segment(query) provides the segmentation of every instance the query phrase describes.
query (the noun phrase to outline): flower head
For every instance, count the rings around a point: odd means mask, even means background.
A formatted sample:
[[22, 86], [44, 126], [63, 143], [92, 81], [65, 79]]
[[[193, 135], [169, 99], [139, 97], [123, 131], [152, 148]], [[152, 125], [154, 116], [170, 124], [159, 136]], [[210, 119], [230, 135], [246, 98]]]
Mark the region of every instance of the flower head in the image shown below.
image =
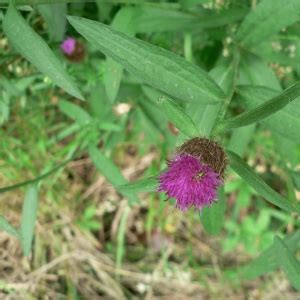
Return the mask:
[[76, 44], [76, 40], [73, 38], [69, 37], [63, 41], [61, 45], [61, 48], [64, 53], [68, 55], [72, 55], [75, 50]]
[[71, 37], [69, 37], [63, 41], [60, 46], [65, 55], [67, 59], [73, 62], [79, 62], [83, 60], [85, 56], [85, 49], [84, 44]]
[[168, 169], [159, 176], [159, 186], [158, 191], [165, 192], [169, 198], [176, 198], [176, 205], [180, 210], [184, 211], [193, 206], [199, 209], [211, 204], [216, 200], [217, 189], [223, 182], [224, 171], [226, 166], [226, 157], [224, 151], [217, 143], [207, 139], [201, 138], [194, 138], [183, 144], [177, 151], [173, 158], [168, 163]]

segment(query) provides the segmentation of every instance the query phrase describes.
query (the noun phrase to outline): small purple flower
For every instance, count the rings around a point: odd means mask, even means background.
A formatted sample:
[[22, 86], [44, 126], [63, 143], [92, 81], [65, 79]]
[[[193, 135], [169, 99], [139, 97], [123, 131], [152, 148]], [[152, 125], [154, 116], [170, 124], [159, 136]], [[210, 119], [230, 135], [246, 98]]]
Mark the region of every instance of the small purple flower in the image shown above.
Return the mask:
[[76, 40], [74, 38], [68, 37], [68, 38], [64, 40], [60, 46], [63, 52], [68, 55], [72, 55], [75, 50], [76, 46]]
[[178, 154], [168, 164], [168, 170], [160, 175], [159, 179], [160, 183], [158, 191], [165, 192], [169, 198], [176, 198], [176, 205], [180, 210], [184, 211], [193, 206], [200, 209], [207, 205], [211, 204], [216, 198], [216, 189], [223, 183], [216, 172], [211, 169], [208, 165], [204, 164], [197, 158], [187, 154]]

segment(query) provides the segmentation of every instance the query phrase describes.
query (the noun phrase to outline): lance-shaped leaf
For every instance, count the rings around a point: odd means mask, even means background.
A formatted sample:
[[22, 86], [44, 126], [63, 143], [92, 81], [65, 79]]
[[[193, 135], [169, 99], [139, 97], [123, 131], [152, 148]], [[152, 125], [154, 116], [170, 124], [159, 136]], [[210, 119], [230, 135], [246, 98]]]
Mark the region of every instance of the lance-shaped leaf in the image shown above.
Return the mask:
[[268, 185], [253, 171], [249, 165], [242, 160], [243, 159], [233, 152], [226, 150], [230, 161], [230, 167], [242, 178], [256, 191], [257, 191], [259, 195], [263, 197], [271, 203], [276, 206], [280, 208], [289, 212], [296, 212], [300, 213], [300, 209], [293, 206], [283, 197], [275, 191]]
[[159, 102], [163, 110], [170, 122], [171, 122], [182, 132], [186, 135], [190, 137], [193, 137], [198, 135], [199, 134], [197, 129], [196, 126], [193, 121], [184, 111], [181, 107], [172, 100], [163, 96], [159, 98]]
[[62, 41], [63, 38], [65, 33], [66, 25], [66, 20], [67, 4], [66, 2], [64, 3], [52, 3], [40, 5], [38, 7], [39, 12], [40, 12], [44, 19], [47, 25], [48, 32], [50, 40], [53, 41], [58, 42]]
[[223, 91], [204, 70], [188, 62], [181, 57], [171, 52], [138, 39], [126, 35], [113, 29], [110, 27], [101, 23], [79, 17], [69, 16], [68, 19], [72, 26], [84, 37], [106, 55], [111, 57], [122, 65], [129, 71], [149, 84], [175, 97], [188, 101], [203, 103], [216, 103], [225, 98]]
[[[123, 72], [123, 66], [109, 57], [108, 57], [106, 61], [105, 68], [105, 72], [103, 78], [104, 85], [105, 87], [106, 93], [111, 102], [114, 102], [117, 96], [119, 89]], [[123, 7], [116, 15], [111, 25], [115, 30], [118, 30], [130, 36], [134, 36], [135, 32], [135, 27], [134, 29], [133, 21], [134, 17], [137, 12], [137, 10], [132, 7]]]
[[28, 188], [26, 192], [22, 210], [21, 225], [20, 224], [21, 243], [24, 255], [28, 256], [30, 252], [33, 238], [34, 234], [35, 224], [37, 215], [38, 201], [38, 188], [36, 184], [34, 184]]
[[239, 42], [248, 47], [252, 47], [256, 45], [270, 37], [278, 32], [283, 28], [288, 26], [300, 20], [300, 0], [264, 0], [259, 3], [255, 9], [248, 14], [238, 30], [236, 38]]
[[300, 264], [288, 246], [283, 240], [276, 236], [274, 239], [275, 247], [276, 245], [277, 255], [277, 261], [282, 267], [288, 278], [290, 282], [297, 291], [300, 291]]
[[225, 215], [226, 203], [224, 191], [224, 188], [220, 188], [218, 192], [218, 198], [216, 202], [214, 203], [209, 207], [204, 207], [202, 213], [200, 213], [201, 218], [203, 226], [207, 232], [213, 235], [217, 235], [220, 232], [223, 225]]
[[[282, 109], [278, 111], [274, 114], [262, 120], [262, 124], [274, 133], [278, 133], [282, 135], [295, 141], [300, 141], [299, 129], [300, 123], [299, 112], [300, 106], [300, 102], [297, 98], [296, 101], [293, 101]], [[240, 100], [240, 104], [249, 110], [254, 109], [269, 100], [279, 95], [279, 92], [276, 90], [264, 87], [258, 86], [239, 86], [237, 91]]]
[[[279, 265], [282, 263], [276, 259], [278, 257], [282, 258], [283, 257], [278, 255], [278, 251], [274, 242], [273, 244], [257, 257], [248, 264], [244, 266], [239, 269], [239, 275], [242, 279], [249, 280], [254, 279], [262, 275], [272, 271], [279, 267]], [[284, 241], [291, 251], [293, 252], [299, 248], [300, 244], [300, 231], [298, 231], [289, 235], [285, 237]]]
[[[211, 134], [219, 115], [222, 104], [225, 105], [225, 103], [219, 103], [215, 105], [209, 105], [201, 106], [195, 103], [191, 103], [187, 109], [188, 113], [193, 119], [197, 125], [197, 127], [201, 132], [202, 135], [209, 137]], [[232, 61], [228, 60], [221, 61], [215, 68], [211, 70], [210, 74], [212, 77], [219, 85], [222, 88], [226, 95], [230, 95], [235, 86], [235, 79], [237, 72], [238, 68], [238, 64], [235, 57]]]
[[241, 127], [249, 125], [258, 122], [282, 109], [292, 101], [296, 99], [300, 94], [300, 83], [296, 83], [296, 84], [288, 88], [284, 92], [252, 110], [248, 111], [237, 116], [226, 120], [220, 123], [219, 128], [221, 131], [233, 128]]
[[171, 31], [176, 31], [183, 30], [192, 29], [195, 24], [198, 20], [197, 16], [187, 13], [182, 12], [177, 10], [169, 10], [158, 7], [154, 7], [143, 6], [136, 8], [139, 12], [133, 21], [136, 27], [137, 32], [144, 33], [158, 32]]
[[155, 177], [150, 177], [144, 179], [138, 180], [134, 182], [122, 185], [117, 187], [118, 191], [122, 192], [123, 193], [129, 193], [148, 192], [152, 192], [157, 190], [158, 182], [157, 178]]
[[62, 66], [60, 62], [43, 39], [29, 26], [12, 4], [11, 3], [3, 20], [3, 30], [13, 48], [33, 64], [40, 71], [47, 76], [57, 85], [76, 98], [83, 99], [83, 97], [78, 89]]
[[[121, 172], [111, 159], [108, 158], [103, 154], [94, 146], [90, 146], [88, 152], [89, 150], [89, 155], [96, 168], [102, 173], [111, 184], [117, 188], [119, 186], [127, 183], [126, 179], [123, 176]], [[124, 196], [128, 197], [130, 205], [131, 204], [138, 202], [138, 200], [136, 196], [130, 191], [120, 191]]]
[[19, 233], [4, 217], [0, 215], [0, 229], [5, 231], [9, 234], [19, 239], [20, 238], [20, 234]]
[[92, 123], [92, 117], [83, 109], [79, 106], [70, 102], [64, 100], [60, 100], [59, 105], [60, 110], [69, 117], [77, 122], [80, 126], [84, 126]]

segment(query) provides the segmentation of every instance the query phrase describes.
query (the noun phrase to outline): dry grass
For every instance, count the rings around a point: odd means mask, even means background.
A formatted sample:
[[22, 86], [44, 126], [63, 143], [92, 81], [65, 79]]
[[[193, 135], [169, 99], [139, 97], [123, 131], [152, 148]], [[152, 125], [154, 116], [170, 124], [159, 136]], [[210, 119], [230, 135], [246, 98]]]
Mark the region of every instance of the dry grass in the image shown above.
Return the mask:
[[[87, 158], [70, 163], [54, 187], [57, 191], [50, 196], [46, 191], [46, 187], [41, 190], [38, 220], [32, 255], [28, 258], [23, 258], [18, 241], [4, 232], [0, 232], [0, 299], [154, 299], [198, 299], [256, 299], [295, 299], [299, 296], [292, 292], [288, 283], [281, 273], [266, 279], [240, 285], [235, 284], [224, 277], [223, 268], [230, 266], [234, 267], [249, 258], [242, 253], [222, 254], [219, 239], [207, 236], [203, 231], [199, 222], [195, 222], [195, 218], [177, 211], [170, 205], [166, 205], [161, 214], [157, 213], [154, 219], [155, 223], [149, 236], [146, 227], [150, 198], [147, 194], [141, 196], [141, 203], [131, 208], [126, 228], [126, 254], [121, 268], [116, 268], [115, 257], [116, 238], [122, 214], [128, 203], [106, 182], [103, 177], [98, 175]], [[127, 157], [123, 169], [123, 174], [130, 180], [140, 176], [156, 157], [155, 153], [150, 153], [141, 159], [134, 157]], [[92, 204], [97, 208], [96, 218], [102, 222], [101, 229], [92, 233], [81, 229], [77, 221], [86, 205]], [[20, 204], [22, 203], [22, 194], [18, 191], [1, 195], [1, 203], [8, 203], [6, 210], [8, 219], [14, 224], [18, 224]], [[188, 249], [192, 250], [192, 256], [197, 265], [196, 269], [189, 262]], [[69, 189], [58, 192], [56, 185], [62, 185]], [[158, 211], [159, 201], [155, 198], [154, 204]], [[165, 222], [161, 228], [158, 224], [161, 220]], [[72, 180], [67, 174], [72, 174]], [[76, 293], [82, 298], [76, 298]]]

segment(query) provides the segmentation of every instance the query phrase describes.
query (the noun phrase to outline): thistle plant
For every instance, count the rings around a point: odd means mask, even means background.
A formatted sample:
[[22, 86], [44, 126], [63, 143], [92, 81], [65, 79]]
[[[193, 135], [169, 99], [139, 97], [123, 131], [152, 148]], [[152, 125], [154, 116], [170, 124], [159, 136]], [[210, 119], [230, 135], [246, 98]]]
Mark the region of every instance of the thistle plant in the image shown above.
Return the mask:
[[[49, 30], [59, 30], [62, 37], [65, 31], [73, 35], [54, 45], [46, 42], [29, 21], [36, 11], [35, 4], [44, 4], [48, 0], [0, 0], [5, 7], [0, 16], [3, 20], [3, 32], [12, 50], [12, 55], [6, 52], [3, 60], [9, 67], [11, 56], [20, 56], [28, 61], [44, 76], [38, 87], [29, 91], [33, 93], [44, 88], [43, 84], [48, 82], [46, 97], [55, 93], [65, 99], [59, 99], [56, 110], [73, 122], [69, 128], [65, 128], [47, 144], [49, 148], [65, 139], [73, 142], [65, 149], [62, 164], [54, 163], [38, 176], [0, 188], [0, 194], [27, 186], [19, 229], [3, 217], [0, 218], [0, 227], [18, 239], [26, 256], [32, 254], [38, 203], [39, 189], [44, 180], [63, 169], [67, 163], [80, 155], [87, 155], [95, 168], [127, 201], [118, 219], [119, 228], [117, 233], [116, 270], [121, 268], [125, 253], [126, 223], [133, 207], [140, 204], [139, 192], [153, 192], [156, 203], [163, 207], [160, 197], [175, 198], [175, 205], [179, 210], [199, 214], [199, 220], [208, 233], [219, 235], [234, 222], [239, 223], [238, 217], [225, 209], [227, 204], [235, 214], [240, 208], [229, 202], [226, 194], [227, 174], [240, 179], [255, 192], [255, 199], [263, 199], [262, 205], [281, 218], [281, 226], [270, 226], [272, 240], [265, 251], [250, 263], [237, 269], [238, 280], [249, 280], [279, 268], [283, 269], [292, 286], [300, 292], [300, 264], [296, 253], [300, 242], [299, 220], [300, 206], [295, 191], [299, 182], [300, 106], [299, 55], [292, 45], [287, 45], [284, 52], [277, 46], [295, 40], [300, 46], [298, 30], [300, 0], [222, 1], [124, 1], [114, 1], [104, 4], [97, 0], [100, 16], [96, 22], [93, 7], [83, 11], [93, 16], [83, 19], [72, 6], [67, 15], [67, 0], [58, 0], [63, 6], [65, 13], [51, 16], [61, 18], [59, 24], [69, 24], [62, 28], [50, 22]], [[154, 168], [147, 169], [145, 178], [128, 183], [114, 160], [114, 154], [120, 145], [129, 139], [139, 147], [141, 135], [146, 146], [155, 145], [162, 154]], [[277, 191], [263, 179], [247, 161], [249, 154], [246, 150], [252, 140], [256, 151], [256, 135], [263, 130], [274, 139], [277, 161], [287, 192], [282, 188]], [[1, 125], [9, 120], [8, 91], [13, 98], [19, 93], [24, 82], [14, 92], [7, 79], [1, 86], [3, 93]], [[182, 43], [179, 50], [174, 42], [168, 42], [168, 35], [163, 43], [158, 38], [166, 32], [176, 33]], [[113, 114], [113, 108], [119, 102], [129, 102], [130, 109], [120, 116]], [[33, 11], [26, 20], [26, 13], [20, 12], [24, 4], [33, 6]], [[83, 69], [85, 54], [89, 51], [89, 68]], [[179, 134], [174, 137], [167, 124], [177, 129]], [[152, 214], [146, 226], [152, 226]], [[281, 214], [292, 219], [289, 224]], [[84, 105], [74, 99], [87, 100]], [[253, 205], [256, 212], [262, 207]], [[77, 0], [87, 6], [87, 1]], [[14, 147], [20, 142], [13, 140]]]

